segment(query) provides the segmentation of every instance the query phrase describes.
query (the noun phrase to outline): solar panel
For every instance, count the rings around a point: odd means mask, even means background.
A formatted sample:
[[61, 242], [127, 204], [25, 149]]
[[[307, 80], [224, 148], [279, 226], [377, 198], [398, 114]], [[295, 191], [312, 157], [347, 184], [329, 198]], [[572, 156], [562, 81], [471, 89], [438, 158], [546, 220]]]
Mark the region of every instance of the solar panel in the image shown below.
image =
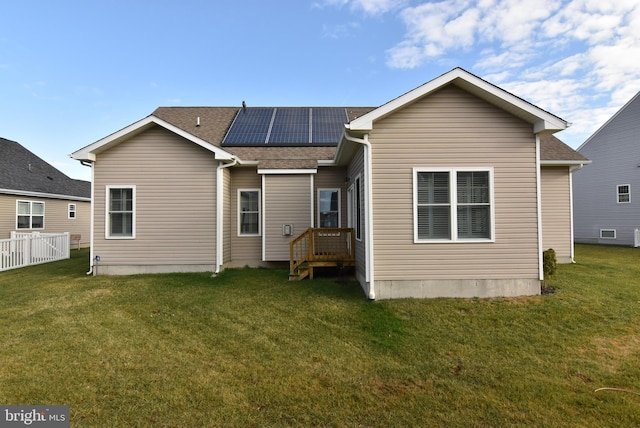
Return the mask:
[[348, 123], [347, 113], [345, 108], [313, 108], [312, 125], [312, 140], [314, 144], [318, 144], [337, 143], [344, 129], [344, 124]]
[[255, 107], [240, 109], [223, 141], [223, 145], [232, 146], [255, 146], [268, 145], [279, 146], [302, 145], [336, 145], [348, 120], [346, 109], [333, 107]]
[[247, 108], [239, 111], [222, 144], [235, 145], [256, 145], [265, 144], [269, 133], [270, 127], [275, 108]]
[[309, 122], [311, 109], [307, 108], [277, 108], [268, 142], [269, 145], [290, 144], [310, 144]]

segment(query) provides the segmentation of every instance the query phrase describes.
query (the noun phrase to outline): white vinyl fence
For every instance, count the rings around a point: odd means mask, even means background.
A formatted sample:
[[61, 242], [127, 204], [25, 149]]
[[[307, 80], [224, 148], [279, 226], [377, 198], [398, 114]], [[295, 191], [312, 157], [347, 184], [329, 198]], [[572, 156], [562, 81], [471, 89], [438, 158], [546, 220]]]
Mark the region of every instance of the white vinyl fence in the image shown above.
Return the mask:
[[0, 271], [1, 271], [70, 258], [70, 236], [68, 232], [55, 234], [51, 233], [42, 233], [36, 232], [30, 233], [12, 232], [10, 239], [0, 239]]
[[635, 229], [634, 234], [634, 247], [640, 247], [640, 229]]

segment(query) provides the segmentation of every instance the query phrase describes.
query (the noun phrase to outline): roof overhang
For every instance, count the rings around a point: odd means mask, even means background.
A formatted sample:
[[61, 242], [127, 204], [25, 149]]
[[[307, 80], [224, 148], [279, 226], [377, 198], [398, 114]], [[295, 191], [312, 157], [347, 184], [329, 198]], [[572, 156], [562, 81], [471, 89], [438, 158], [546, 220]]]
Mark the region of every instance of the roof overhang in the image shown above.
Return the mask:
[[582, 166], [587, 165], [593, 162], [590, 160], [541, 160], [540, 163], [541, 166]]
[[95, 162], [96, 155], [129, 139], [155, 126], [160, 126], [208, 150], [213, 153], [216, 159], [221, 160], [232, 160], [234, 156], [218, 147], [153, 115], [150, 115], [120, 130], [85, 147], [69, 155], [72, 158], [81, 161]]
[[460, 68], [456, 68], [416, 88], [354, 120], [347, 125], [347, 129], [354, 132], [364, 133], [372, 130], [375, 122], [420, 99], [448, 85], [452, 84], [503, 110], [504, 110], [525, 121], [532, 124], [534, 133], [555, 132], [565, 129], [569, 126], [568, 122], [492, 84]]
[[263, 175], [281, 175], [302, 174], [316, 174], [318, 169], [258, 169], [256, 173]]
[[74, 201], [87, 202], [91, 202], [91, 198], [89, 197], [74, 196], [70, 195], [56, 194], [41, 192], [27, 191], [23, 190], [5, 189], [0, 189], [0, 194], [13, 195], [13, 196], [32, 197], [52, 199], [58, 199]]

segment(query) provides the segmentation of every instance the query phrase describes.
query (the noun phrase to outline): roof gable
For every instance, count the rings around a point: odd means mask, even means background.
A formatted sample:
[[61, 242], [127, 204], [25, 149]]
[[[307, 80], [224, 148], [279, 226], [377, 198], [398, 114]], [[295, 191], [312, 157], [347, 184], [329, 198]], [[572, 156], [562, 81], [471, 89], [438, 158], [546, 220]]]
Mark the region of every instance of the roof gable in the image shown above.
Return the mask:
[[366, 132], [372, 130], [374, 122], [387, 116], [448, 85], [452, 84], [496, 106], [533, 125], [534, 133], [549, 132], [555, 132], [566, 128], [570, 125], [562, 119], [476, 76], [460, 68], [456, 68], [412, 90], [368, 113], [352, 121], [347, 127], [352, 131]]
[[45, 196], [59, 198], [67, 197], [85, 199], [91, 198], [91, 182], [72, 179], [15, 141], [0, 138], [0, 193], [7, 193], [31, 196]]
[[75, 152], [70, 155], [73, 159], [84, 161], [95, 161], [97, 154], [121, 143], [137, 135], [154, 126], [160, 126], [202, 147], [214, 153], [216, 159], [223, 160], [229, 160], [233, 159], [233, 155], [191, 133], [184, 130], [154, 115], [150, 115], [145, 118], [130, 125]]
[[[599, 135], [602, 131], [609, 127], [618, 117], [624, 115], [624, 112], [632, 105], [637, 102], [640, 102], [640, 92], [638, 92], [610, 118], [588, 138], [577, 150], [580, 151]], [[636, 123], [634, 119], [634, 123]]]

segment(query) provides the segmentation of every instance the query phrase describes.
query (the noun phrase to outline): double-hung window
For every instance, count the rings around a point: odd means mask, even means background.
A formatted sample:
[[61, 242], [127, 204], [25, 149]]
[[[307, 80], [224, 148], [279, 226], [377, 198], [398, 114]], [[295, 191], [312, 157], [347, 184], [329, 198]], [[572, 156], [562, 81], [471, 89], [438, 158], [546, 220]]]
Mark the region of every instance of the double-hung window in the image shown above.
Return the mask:
[[620, 203], [630, 203], [630, 186], [629, 184], [625, 184], [623, 185], [617, 185], [617, 202]]
[[135, 222], [135, 206], [136, 190], [135, 186], [107, 186], [106, 191], [106, 238], [111, 239], [131, 239], [135, 238], [135, 231], [136, 227]]
[[257, 189], [238, 189], [238, 235], [245, 236], [260, 236], [260, 191]]
[[44, 229], [45, 206], [44, 202], [27, 201], [17, 200], [17, 209], [16, 229]]
[[76, 204], [74, 204], [70, 203], [69, 205], [68, 203], [68, 219], [76, 219], [77, 208]]
[[461, 242], [494, 241], [493, 172], [492, 168], [432, 168], [414, 168], [414, 242]]

